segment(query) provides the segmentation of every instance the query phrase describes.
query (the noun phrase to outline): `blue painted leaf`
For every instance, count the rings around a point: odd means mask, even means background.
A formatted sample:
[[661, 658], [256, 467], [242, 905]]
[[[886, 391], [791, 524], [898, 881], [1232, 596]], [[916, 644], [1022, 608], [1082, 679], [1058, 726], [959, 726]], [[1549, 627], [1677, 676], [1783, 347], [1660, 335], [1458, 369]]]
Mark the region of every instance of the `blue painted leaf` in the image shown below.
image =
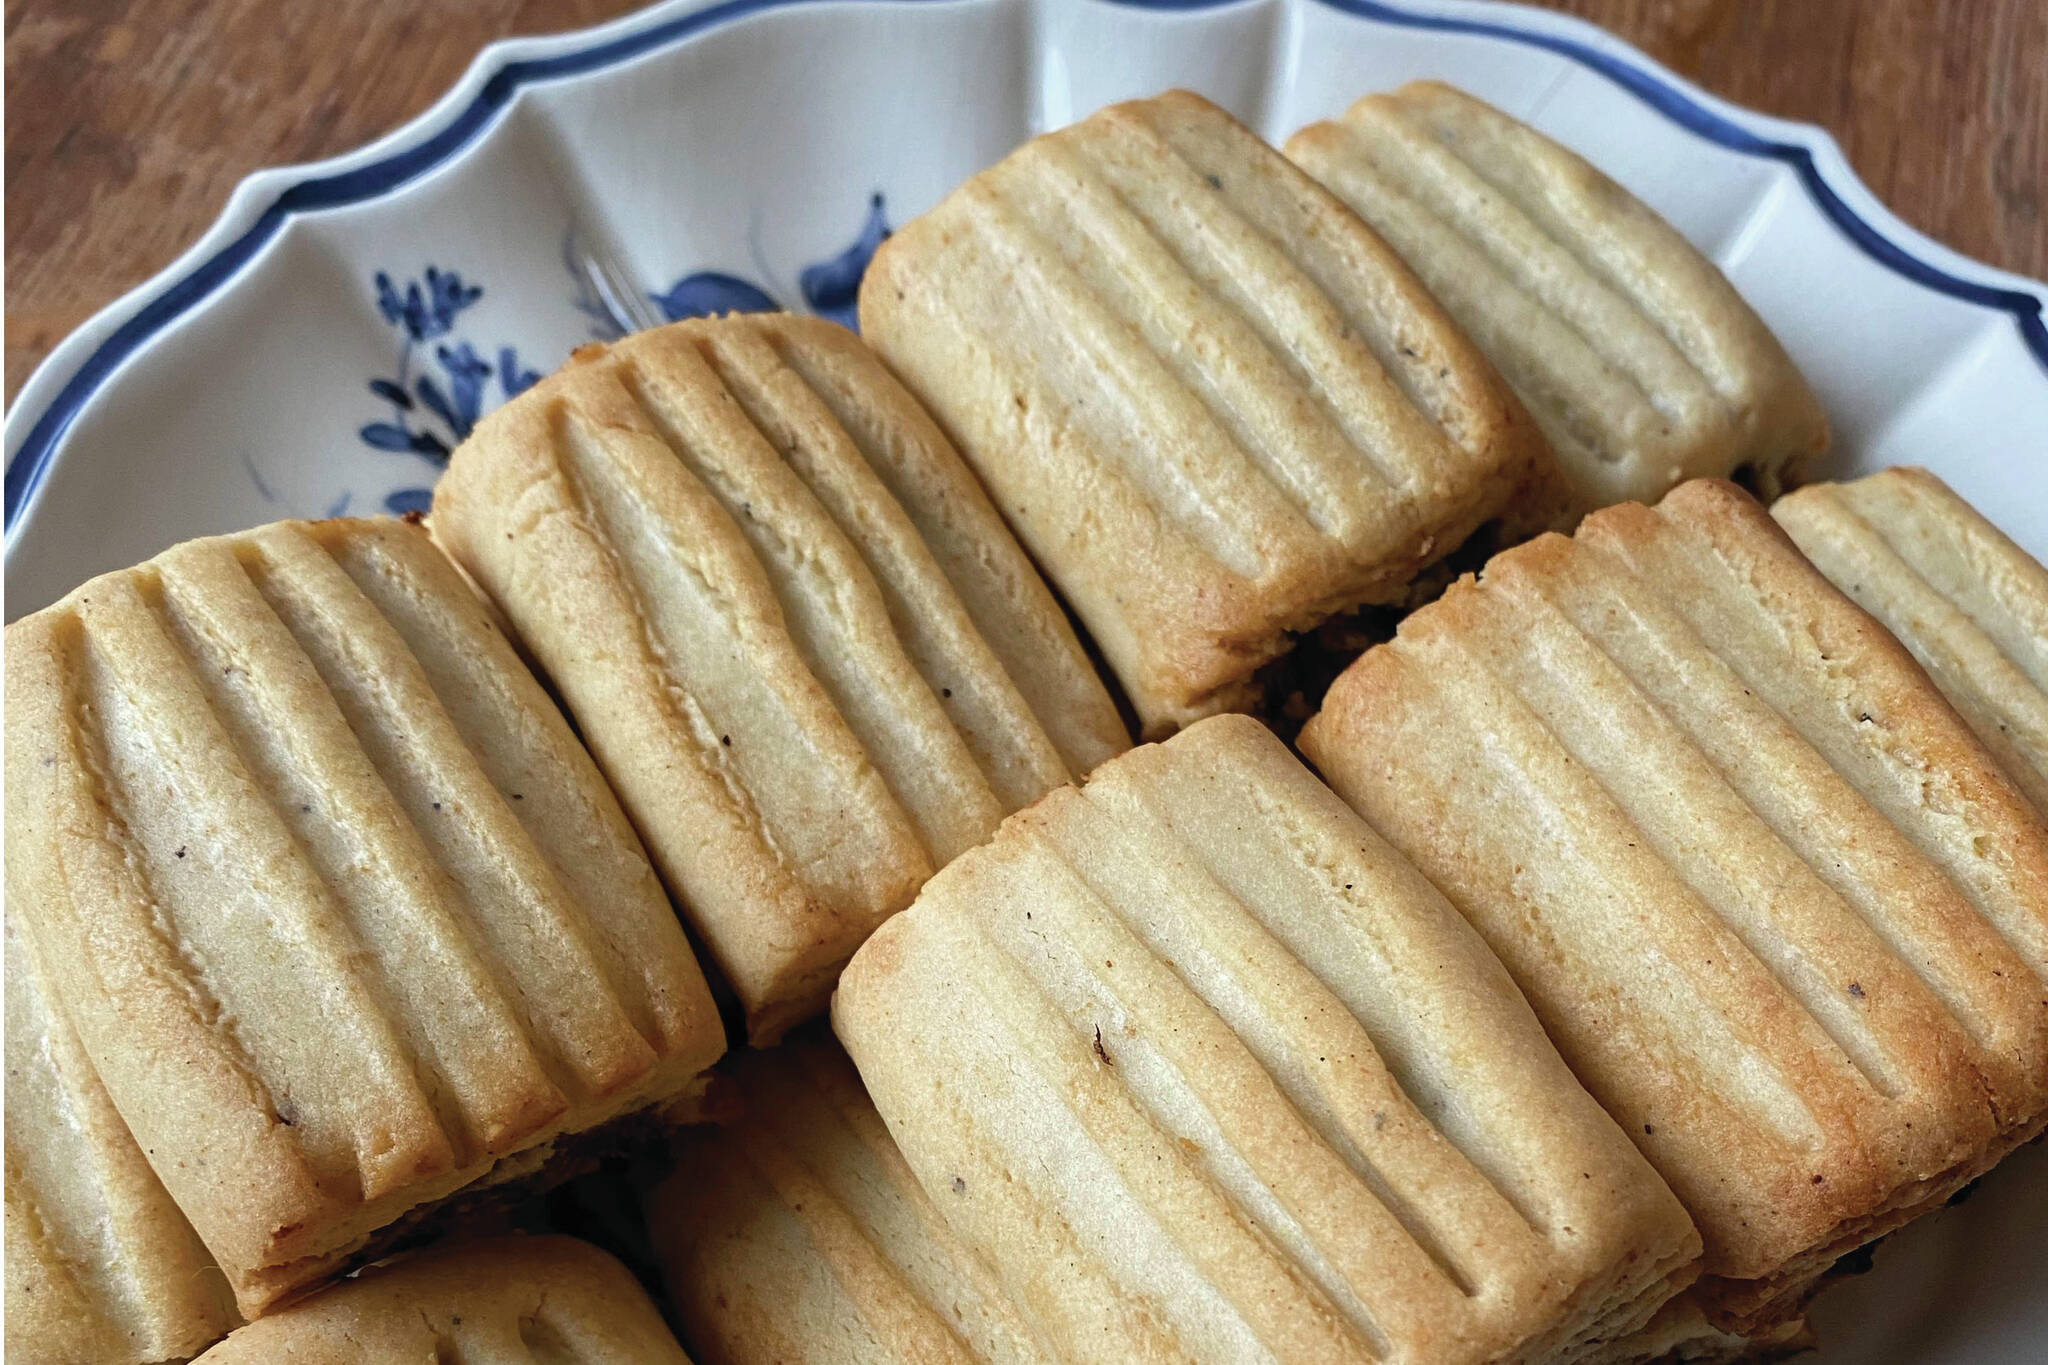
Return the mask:
[[445, 464], [450, 454], [450, 447], [440, 437], [429, 431], [420, 430], [410, 433], [410, 450], [427, 458], [438, 464]]
[[395, 515], [414, 513], [425, 514], [431, 507], [432, 489], [415, 487], [396, 490], [384, 499], [385, 510]]
[[873, 254], [892, 232], [886, 220], [884, 195], [877, 191], [871, 198], [867, 217], [854, 243], [834, 258], [805, 267], [799, 275], [800, 287], [806, 303], [815, 313], [857, 331], [857, 299], [860, 282]]
[[678, 280], [664, 293], [650, 294], [650, 299], [660, 310], [667, 322], [731, 312], [779, 312], [778, 302], [758, 286], [732, 275], [709, 271], [693, 273]]
[[482, 383], [491, 373], [491, 366], [480, 357], [468, 342], [462, 341], [453, 347], [443, 346], [437, 348], [437, 358], [448, 374], [454, 412], [451, 424], [456, 430], [458, 437], [467, 435], [481, 411]]
[[503, 346], [499, 353], [499, 381], [503, 395], [508, 400], [522, 392], [540, 380], [539, 372], [519, 368], [515, 347]]
[[430, 264], [425, 271], [428, 299], [434, 325], [433, 336], [444, 335], [453, 327], [455, 316], [481, 298], [481, 286], [466, 286], [457, 272], [440, 270]]
[[482, 398], [481, 384], [471, 372], [460, 371], [451, 375], [452, 395], [459, 419], [455, 425], [458, 438], [468, 436], [480, 414]]
[[395, 452], [406, 452], [414, 449], [411, 434], [395, 424], [384, 422], [366, 424], [359, 431], [359, 438], [366, 444], [376, 449]]
[[416, 341], [426, 339], [432, 332], [426, 301], [418, 281], [411, 281], [407, 284], [402, 307], [402, 320], [409, 335]]
[[412, 397], [396, 383], [388, 379], [374, 378], [367, 383], [371, 392], [403, 409], [410, 410], [414, 405]]
[[399, 325], [404, 317], [404, 306], [388, 272], [378, 271], [374, 278], [378, 307], [386, 322], [393, 325]]
[[330, 504], [323, 514], [324, 518], [333, 519], [345, 515], [352, 501], [352, 493], [348, 491], [343, 491], [334, 502]]
[[452, 428], [459, 428], [462, 424], [454, 408], [440, 386], [431, 375], [422, 374], [415, 380], [415, 389], [421, 402], [433, 413]]

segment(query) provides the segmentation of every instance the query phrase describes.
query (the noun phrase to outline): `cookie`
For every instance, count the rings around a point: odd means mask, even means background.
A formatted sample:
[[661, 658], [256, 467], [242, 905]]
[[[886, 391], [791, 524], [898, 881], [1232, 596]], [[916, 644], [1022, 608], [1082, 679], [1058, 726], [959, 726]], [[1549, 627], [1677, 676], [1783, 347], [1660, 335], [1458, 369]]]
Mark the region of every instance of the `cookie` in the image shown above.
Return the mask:
[[1566, 1068], [1498, 961], [1444, 899], [1252, 719], [1220, 716], [1125, 756], [1008, 820], [993, 841], [954, 862], [854, 957], [834, 998], [833, 1022], [910, 1168], [955, 1233], [993, 1269], [1047, 1347], [1062, 1360], [1480, 1361], [1574, 1357], [1632, 1333], [1696, 1273], [1700, 1241], [1673, 1195]]
[[1533, 129], [1447, 84], [1425, 81], [1361, 99], [1339, 118], [1305, 127], [1288, 141], [1285, 151], [1383, 235], [1508, 381], [1544, 432], [1572, 488], [1574, 514], [1620, 501], [1652, 501], [1688, 478], [1739, 476], [1768, 496], [1793, 483], [1829, 443], [1828, 423], [1819, 403], [1775, 336], [1714, 265], [1656, 213], [1594, 167]]
[[842, 963], [876, 925], [907, 903], [935, 867], [986, 836], [1005, 815], [1127, 745], [1121, 721], [1065, 617], [964, 466], [927, 417], [852, 333], [815, 319], [755, 315], [683, 322], [590, 351], [481, 423], [435, 490], [434, 533], [495, 601], [560, 694], [649, 845], [691, 924], [745, 1007], [751, 1040], [764, 1044], [822, 1006]]
[[1249, 709], [1261, 700], [1257, 671], [1289, 648], [1292, 637], [1353, 606], [1396, 600], [1411, 578], [1491, 519], [1540, 513], [1536, 485], [1556, 476], [1539, 433], [1499, 377], [1394, 252], [1348, 208], [1220, 109], [1185, 91], [1112, 107], [1028, 143], [895, 233], [870, 263], [859, 297], [863, 336], [933, 411], [1107, 658], [1152, 739], [1211, 712]]
[[1378, 832], [1411, 858], [1498, 952], [1568, 1062], [1683, 1199], [1706, 1240], [1702, 1304], [1716, 1325], [1750, 1335], [1786, 1320], [1836, 1258], [1942, 1202], [2048, 1119], [2048, 830], [1900, 643], [1820, 576], [1750, 496], [1726, 482], [1693, 481], [1651, 507], [1628, 503], [1590, 515], [1571, 539], [1553, 534], [1501, 554], [1350, 667], [1301, 736], [1302, 751]]
[[465, 1187], [538, 1168], [555, 1139], [687, 1095], [723, 1047], [722, 1027], [682, 928], [624, 815], [561, 715], [424, 530], [394, 520], [287, 523], [179, 546], [139, 567], [104, 576], [6, 630], [6, 833], [10, 915], [23, 919], [112, 1104], [228, 1279], [246, 1316], [359, 1257], [383, 1230]]
[[2048, 813], [2048, 572], [1966, 502], [1926, 470], [1900, 466], [1851, 482], [1816, 484], [1773, 503], [1772, 515], [1831, 582], [1884, 624], [1911, 652], [2040, 813]]

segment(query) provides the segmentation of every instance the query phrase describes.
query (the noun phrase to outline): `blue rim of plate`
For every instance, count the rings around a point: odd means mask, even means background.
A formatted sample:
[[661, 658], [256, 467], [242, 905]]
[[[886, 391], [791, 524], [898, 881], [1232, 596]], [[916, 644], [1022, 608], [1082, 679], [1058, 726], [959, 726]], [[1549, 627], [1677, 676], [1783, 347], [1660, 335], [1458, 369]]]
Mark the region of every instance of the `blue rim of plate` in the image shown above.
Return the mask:
[[[76, 369], [37, 419], [4, 472], [4, 524], [10, 538], [20, 513], [39, 486], [65, 433], [111, 374], [146, 342], [228, 281], [296, 214], [358, 203], [388, 193], [445, 162], [482, 132], [522, 86], [532, 82], [597, 71], [765, 10], [840, 2], [836, 0], [728, 0], [575, 51], [505, 63], [451, 120], [416, 144], [347, 171], [304, 179], [286, 188], [241, 234], [163, 289], [108, 335]], [[1827, 217], [1864, 253], [1900, 275], [1946, 296], [2011, 314], [2028, 349], [2048, 373], [2048, 329], [2041, 299], [2034, 294], [1966, 281], [1916, 257], [1857, 214], [1823, 177], [1809, 148], [1764, 138], [1711, 110], [1661, 76], [1575, 39], [1525, 29], [1503, 22], [1416, 13], [1374, 0], [1316, 0], [1341, 12], [1406, 27], [1497, 38], [1554, 52], [1608, 77], [1681, 126], [1725, 148], [1782, 162], [1792, 169]], [[1220, 7], [1240, 0], [1110, 0], [1134, 8], [1188, 12]]]

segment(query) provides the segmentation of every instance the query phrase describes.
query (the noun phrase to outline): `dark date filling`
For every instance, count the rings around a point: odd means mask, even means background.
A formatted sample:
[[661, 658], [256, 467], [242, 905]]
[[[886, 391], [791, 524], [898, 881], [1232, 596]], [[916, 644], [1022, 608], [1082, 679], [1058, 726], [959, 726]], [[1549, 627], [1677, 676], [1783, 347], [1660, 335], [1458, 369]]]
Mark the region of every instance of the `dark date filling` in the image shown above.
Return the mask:
[[653, 1288], [652, 1258], [638, 1212], [638, 1191], [657, 1173], [667, 1169], [677, 1124], [657, 1106], [621, 1116], [590, 1130], [557, 1138], [546, 1160], [534, 1171], [498, 1181], [484, 1180], [433, 1203], [415, 1207], [378, 1231], [330, 1275], [307, 1287], [307, 1292], [378, 1262], [443, 1240], [520, 1233], [561, 1232], [591, 1241], [618, 1256]]
[[1497, 522], [1482, 526], [1442, 559], [1419, 572], [1395, 602], [1362, 607], [1337, 615], [1295, 638], [1290, 649], [1254, 674], [1261, 700], [1257, 716], [1291, 746], [1303, 725], [1318, 710], [1336, 678], [1366, 650], [1392, 639], [1401, 620], [1410, 613], [1436, 600], [1461, 575], [1478, 572], [1490, 557], [1510, 544]]

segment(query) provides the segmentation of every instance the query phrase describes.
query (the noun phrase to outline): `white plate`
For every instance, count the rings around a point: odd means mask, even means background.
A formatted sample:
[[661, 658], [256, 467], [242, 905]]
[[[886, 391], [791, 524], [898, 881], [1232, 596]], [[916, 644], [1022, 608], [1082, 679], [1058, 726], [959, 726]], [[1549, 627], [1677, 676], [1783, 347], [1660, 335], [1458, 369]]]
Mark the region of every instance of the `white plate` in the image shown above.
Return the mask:
[[[1275, 140], [1367, 91], [1425, 75], [1453, 80], [1572, 145], [1663, 212], [1720, 263], [1786, 342], [1831, 411], [1840, 473], [1907, 461], [1930, 465], [2033, 551], [2048, 557], [2048, 289], [1961, 258], [1909, 229], [1875, 202], [1822, 131], [1745, 112], [1706, 95], [1595, 27], [1541, 11], [1447, 0], [1280, 0], [1140, 5], [1088, 0], [678, 0], [588, 32], [494, 44], [433, 110], [376, 144], [329, 162], [253, 175], [190, 252], [68, 338], [30, 380], [6, 420], [7, 615], [43, 606], [90, 574], [136, 561], [178, 540], [278, 518], [418, 505], [436, 473], [435, 456], [481, 412], [580, 343], [680, 309], [772, 302], [816, 312], [844, 308], [872, 240], [1029, 135], [1119, 98], [1185, 85], [1217, 99]], [[2048, 1337], [2048, 1267], [2035, 1244], [2048, 1224], [2048, 1152], [2016, 1156], [1972, 1202], [1906, 1231], [1870, 1275], [1823, 1303], [1829, 1361], [2037, 1365]]]

